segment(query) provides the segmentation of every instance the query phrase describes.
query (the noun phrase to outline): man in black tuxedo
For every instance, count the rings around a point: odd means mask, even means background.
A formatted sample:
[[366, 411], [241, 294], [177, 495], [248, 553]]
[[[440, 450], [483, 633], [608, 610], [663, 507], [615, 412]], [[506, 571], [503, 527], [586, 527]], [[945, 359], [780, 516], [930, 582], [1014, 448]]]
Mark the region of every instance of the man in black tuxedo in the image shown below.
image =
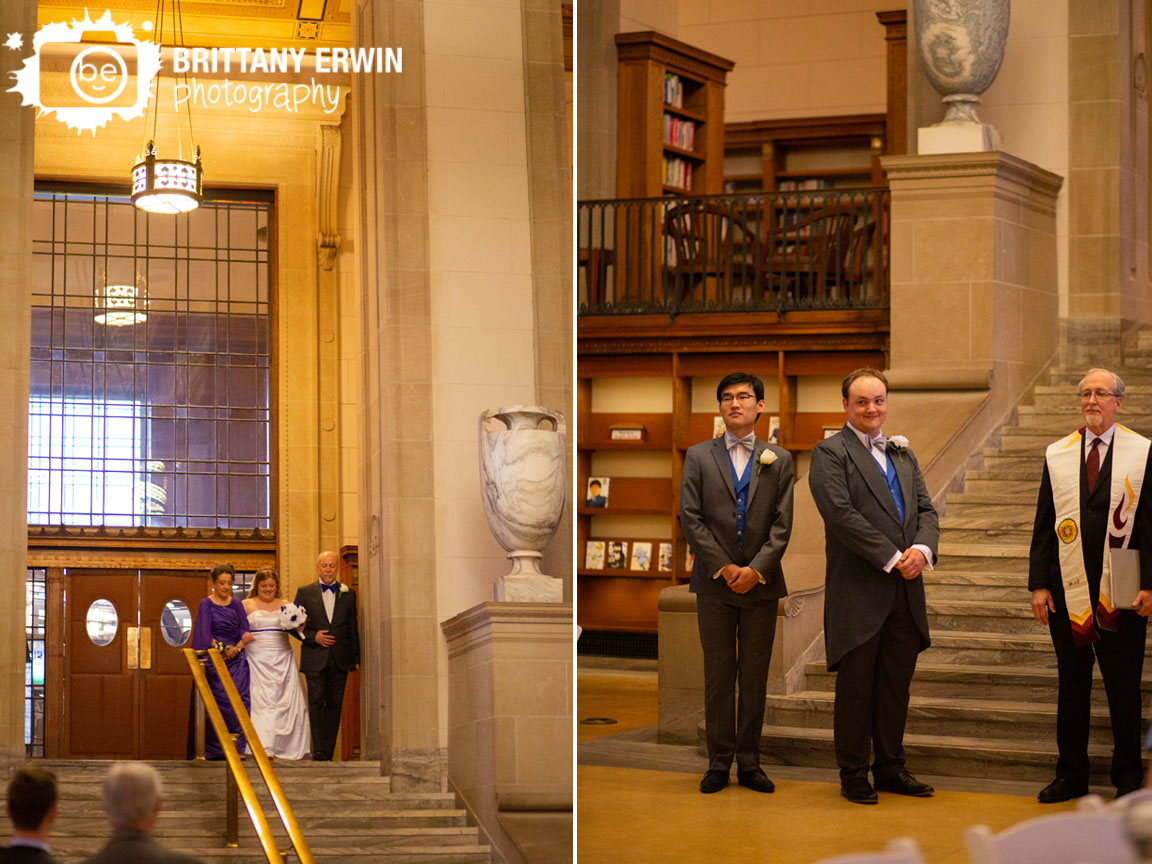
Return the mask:
[[356, 597], [349, 587], [337, 581], [338, 558], [334, 552], [326, 551], [317, 556], [318, 581], [299, 587], [294, 602], [306, 609], [307, 619], [303, 636], [300, 667], [305, 676], [307, 687], [314, 761], [327, 761], [332, 758], [339, 729], [343, 696], [348, 671], [356, 669], [359, 661], [359, 644]]
[[0, 849], [0, 864], [55, 864], [56, 860], [50, 853], [48, 836], [58, 813], [56, 779], [54, 773], [36, 768], [18, 768], [13, 773], [7, 788], [7, 813], [14, 826], [8, 848]]
[[682, 528], [694, 558], [689, 590], [696, 595], [698, 625], [704, 658], [706, 735], [709, 763], [699, 790], [713, 794], [728, 785], [731, 763], [735, 758], [739, 784], [759, 792], [774, 792], [774, 785], [759, 766], [759, 745], [766, 705], [766, 685], [776, 624], [778, 599], [787, 593], [780, 563], [791, 533], [794, 473], [790, 453], [755, 437], [754, 426], [764, 407], [764, 386], [757, 376], [735, 372], [722, 379], [716, 391], [726, 435], [693, 446], [686, 452], [680, 498]]
[[[906, 769], [903, 738], [917, 654], [930, 645], [922, 571], [933, 564], [939, 535], [938, 518], [929, 497], [916, 459], [904, 438], [888, 439], [880, 431], [887, 414], [888, 383], [880, 371], [860, 368], [846, 377], [841, 388], [847, 422], [840, 432], [818, 443], [811, 456], [809, 487], [825, 524], [826, 546], [825, 639], [827, 669], [837, 672], [833, 728], [843, 796], [854, 803], [877, 804], [876, 790], [919, 797], [931, 796], [933, 788], [919, 781]], [[870, 749], [873, 755], [871, 767], [875, 788], [868, 781]]]
[[[1108, 699], [1114, 746], [1110, 775], [1118, 797], [1141, 787], [1141, 681], [1148, 617], [1152, 607], [1152, 554], [1140, 554], [1139, 589], [1135, 596], [1105, 597], [1112, 609], [1100, 605], [1106, 540], [1110, 565], [1115, 567], [1120, 549], [1152, 550], [1152, 476], [1149, 472], [1149, 440], [1114, 422], [1126, 391], [1122, 379], [1105, 369], [1093, 369], [1081, 381], [1078, 390], [1085, 426], [1048, 447], [1039, 494], [1031, 548], [1028, 585], [1034, 617], [1049, 628], [1058, 664], [1057, 744], [1059, 753], [1055, 779], [1037, 794], [1041, 803], [1056, 803], [1087, 794], [1089, 777], [1088, 749], [1093, 665], [1098, 660]], [[1135, 513], [1126, 492], [1140, 483]]]
[[159, 774], [155, 768], [143, 762], [119, 762], [109, 768], [102, 785], [102, 800], [113, 834], [101, 850], [85, 860], [85, 864], [201, 864], [200, 860], [188, 855], [168, 849], [153, 838], [152, 832], [159, 817], [162, 805], [162, 786]]

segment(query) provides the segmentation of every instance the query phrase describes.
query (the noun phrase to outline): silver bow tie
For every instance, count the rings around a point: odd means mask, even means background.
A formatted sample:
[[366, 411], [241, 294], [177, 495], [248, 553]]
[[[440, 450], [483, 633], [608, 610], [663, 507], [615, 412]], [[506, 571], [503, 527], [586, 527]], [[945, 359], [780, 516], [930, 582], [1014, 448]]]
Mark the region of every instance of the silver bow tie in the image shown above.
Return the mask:
[[755, 438], [754, 434], [741, 439], [731, 435], [725, 432], [726, 444], [726, 448], [730, 449], [734, 446], [742, 446], [751, 454], [754, 450]]
[[883, 453], [886, 449], [888, 441], [887, 437], [881, 434], [876, 436], [871, 439], [871, 446]]

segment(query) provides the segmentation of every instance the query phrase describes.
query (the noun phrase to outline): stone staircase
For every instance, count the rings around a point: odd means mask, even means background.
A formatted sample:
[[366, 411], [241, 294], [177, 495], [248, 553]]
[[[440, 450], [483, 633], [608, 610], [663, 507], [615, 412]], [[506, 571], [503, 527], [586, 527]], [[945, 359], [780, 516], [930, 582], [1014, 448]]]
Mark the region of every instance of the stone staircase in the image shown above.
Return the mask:
[[[1033, 780], [1040, 786], [1052, 777], [1056, 759], [1056, 668], [1048, 630], [1032, 618], [1027, 587], [1028, 552], [1045, 447], [1083, 423], [1074, 391], [1084, 370], [1056, 369], [1032, 392], [1032, 404], [1019, 406], [1015, 425], [1002, 427], [1000, 446], [983, 450], [982, 468], [967, 470], [963, 494], [948, 493], [941, 529], [938, 565], [924, 576], [932, 647], [920, 655], [914, 682], [905, 739], [910, 769], [923, 774]], [[835, 676], [818, 663], [807, 666], [805, 691], [769, 698], [761, 749], [767, 762], [835, 768], [831, 731]], [[1118, 421], [1152, 438], [1152, 333], [1146, 333], [1127, 355], [1125, 366], [1118, 370], [1128, 389]], [[1097, 669], [1093, 698], [1090, 750], [1096, 782], [1106, 785], [1112, 744], [1106, 701]], [[1152, 663], [1144, 664], [1145, 705], [1152, 690]]]
[[[450, 793], [391, 793], [389, 777], [381, 777], [378, 762], [275, 762], [274, 768], [317, 863], [384, 864], [489, 864], [490, 846], [483, 844]], [[253, 864], [267, 861], [241, 800], [239, 806], [239, 848], [225, 848], [225, 766], [220, 762], [153, 761], [163, 778], [165, 801], [154, 835], [166, 846], [193, 855], [208, 864]], [[100, 803], [101, 781], [109, 762], [37, 760], [36, 765], [56, 772], [60, 788], [60, 814], [50, 840], [54, 856], [64, 864], [81, 861], [104, 844], [110, 831]], [[281, 851], [291, 846], [253, 761], [244, 763]], [[297, 862], [297, 856], [289, 851], [286, 861]]]

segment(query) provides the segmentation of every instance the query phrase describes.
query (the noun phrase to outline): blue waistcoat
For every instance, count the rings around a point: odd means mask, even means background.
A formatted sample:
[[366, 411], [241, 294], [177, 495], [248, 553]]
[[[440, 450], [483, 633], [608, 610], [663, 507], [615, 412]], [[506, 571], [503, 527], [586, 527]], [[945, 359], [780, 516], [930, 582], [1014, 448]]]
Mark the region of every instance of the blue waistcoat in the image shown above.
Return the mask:
[[751, 455], [741, 476], [737, 477], [734, 466], [729, 460], [733, 478], [737, 501], [737, 516], [736, 525], [738, 546], [743, 547], [745, 523], [748, 503], [748, 491], [750, 483], [751, 469], [754, 460]]
[[891, 452], [885, 451], [887, 466], [885, 476], [885, 481], [888, 488], [894, 499], [900, 520], [903, 523], [905, 516], [902, 491], [892, 458]]

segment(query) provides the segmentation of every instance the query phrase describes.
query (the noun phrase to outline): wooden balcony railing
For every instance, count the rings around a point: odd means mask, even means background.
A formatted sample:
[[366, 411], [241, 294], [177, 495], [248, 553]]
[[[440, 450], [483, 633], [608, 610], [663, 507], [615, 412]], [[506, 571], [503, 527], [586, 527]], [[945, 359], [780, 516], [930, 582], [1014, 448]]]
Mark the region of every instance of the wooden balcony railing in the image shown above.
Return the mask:
[[705, 312], [776, 311], [888, 307], [889, 293], [889, 192], [885, 187], [646, 199], [583, 201], [578, 206], [579, 314], [586, 315]]

